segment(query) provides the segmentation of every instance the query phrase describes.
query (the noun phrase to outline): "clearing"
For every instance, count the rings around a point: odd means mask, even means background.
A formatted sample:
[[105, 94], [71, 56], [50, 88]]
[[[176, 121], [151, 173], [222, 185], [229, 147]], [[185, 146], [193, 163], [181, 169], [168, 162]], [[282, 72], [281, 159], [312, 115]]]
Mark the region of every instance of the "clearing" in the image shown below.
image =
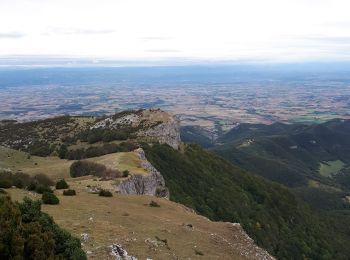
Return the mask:
[[328, 161], [321, 163], [320, 164], [319, 172], [322, 176], [327, 177], [332, 177], [332, 176], [337, 174], [344, 168], [345, 164], [345, 163], [340, 160], [337, 160], [333, 161]]

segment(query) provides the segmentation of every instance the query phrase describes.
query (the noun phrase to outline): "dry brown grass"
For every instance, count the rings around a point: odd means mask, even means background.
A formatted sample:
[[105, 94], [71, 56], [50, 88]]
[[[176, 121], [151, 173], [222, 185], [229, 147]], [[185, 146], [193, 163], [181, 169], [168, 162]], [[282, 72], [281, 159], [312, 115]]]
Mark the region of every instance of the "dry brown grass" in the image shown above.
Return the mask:
[[[32, 175], [43, 173], [55, 180], [62, 178], [69, 178], [69, 167], [75, 161], [71, 160], [60, 159], [57, 157], [46, 157], [30, 156], [29, 159], [27, 153], [22, 152], [11, 149], [0, 147], [0, 168], [10, 169], [14, 172], [20, 171]], [[129, 170], [130, 173], [135, 174], [148, 174], [141, 166], [141, 161], [138, 156], [137, 152], [122, 152], [120, 153], [116, 153], [104, 155], [103, 156], [86, 159], [87, 160], [103, 164], [108, 168], [115, 169], [120, 171]]]
[[[241, 228], [228, 223], [218, 222], [212, 222], [205, 218], [195, 214], [183, 206], [166, 200], [147, 196], [130, 196], [114, 194], [111, 198], [100, 197], [80, 190], [75, 197], [62, 196], [62, 191], [56, 192], [60, 200], [60, 205], [42, 205], [43, 210], [52, 216], [59, 225], [78, 236], [84, 233], [89, 234], [90, 240], [83, 246], [90, 259], [107, 259], [109, 254], [108, 246], [114, 243], [119, 243], [131, 254], [141, 259], [152, 258], [157, 259], [246, 259], [239, 252], [248, 252], [246, 258], [256, 259], [255, 254], [248, 242], [246, 237], [241, 233]], [[33, 197], [30, 193], [17, 189], [8, 190], [14, 200], [20, 200], [27, 194]], [[150, 243], [144, 242], [148, 239], [155, 241], [167, 239], [167, 245], [158, 241], [158, 246], [154, 246]], [[155, 201], [161, 206], [158, 208], [148, 206], [151, 200]]]

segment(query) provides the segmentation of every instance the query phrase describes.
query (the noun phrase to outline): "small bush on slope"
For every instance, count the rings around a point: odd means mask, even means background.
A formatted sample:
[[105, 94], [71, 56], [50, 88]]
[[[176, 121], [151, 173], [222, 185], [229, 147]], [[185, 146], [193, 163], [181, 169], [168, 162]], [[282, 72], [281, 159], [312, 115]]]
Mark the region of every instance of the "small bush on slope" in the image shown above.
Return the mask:
[[75, 196], [76, 195], [76, 191], [71, 189], [67, 189], [69, 190], [64, 190], [63, 193], [64, 196]]
[[44, 192], [42, 196], [42, 200], [44, 204], [48, 204], [53, 205], [59, 204], [59, 199], [52, 193], [48, 192]]
[[103, 189], [99, 191], [99, 196], [106, 197], [112, 197], [113, 195], [110, 191], [106, 190], [103, 190]]
[[56, 189], [65, 189], [69, 188], [69, 186], [65, 180], [63, 179], [59, 180], [56, 184]]

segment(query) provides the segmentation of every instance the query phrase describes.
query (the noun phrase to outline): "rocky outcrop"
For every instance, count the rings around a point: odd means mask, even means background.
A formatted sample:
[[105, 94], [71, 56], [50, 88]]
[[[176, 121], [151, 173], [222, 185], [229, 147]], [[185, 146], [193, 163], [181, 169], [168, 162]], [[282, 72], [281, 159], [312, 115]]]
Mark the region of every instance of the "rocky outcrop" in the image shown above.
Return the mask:
[[132, 175], [127, 179], [121, 182], [118, 186], [118, 188], [121, 194], [129, 194], [144, 195], [148, 195], [160, 197], [169, 198], [169, 192], [166, 186], [165, 187], [165, 182], [163, 177], [160, 172], [156, 170], [153, 166], [146, 158], [143, 149], [139, 148], [137, 151], [141, 160], [142, 160], [141, 166], [148, 172], [144, 175]]
[[110, 255], [114, 257], [115, 260], [139, 260], [136, 257], [128, 255], [128, 253], [125, 249], [124, 250], [120, 244], [114, 244], [110, 246], [111, 250], [111, 251]]
[[128, 129], [129, 133], [131, 133], [141, 140], [168, 144], [175, 149], [178, 149], [181, 141], [180, 138], [180, 133], [179, 120], [168, 113], [159, 109], [151, 109], [147, 110], [128, 111], [102, 118], [93, 124], [90, 129], [106, 128], [113, 129]]
[[154, 127], [150, 128], [146, 130], [142, 130], [138, 132], [138, 136], [141, 137], [151, 138], [156, 139], [159, 143], [163, 143], [167, 144], [175, 149], [178, 149], [181, 141], [180, 136], [179, 122], [176, 118], [172, 117], [167, 121], [159, 124]]

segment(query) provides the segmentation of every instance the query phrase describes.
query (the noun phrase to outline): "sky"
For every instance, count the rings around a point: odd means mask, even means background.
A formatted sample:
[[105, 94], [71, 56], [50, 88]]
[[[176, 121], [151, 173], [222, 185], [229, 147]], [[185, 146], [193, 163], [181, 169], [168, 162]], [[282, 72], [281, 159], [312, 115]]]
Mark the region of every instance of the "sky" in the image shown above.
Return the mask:
[[318, 61], [350, 61], [350, 0], [344, 0], [138, 0], [0, 0], [0, 57], [24, 56], [88, 58], [97, 63], [101, 60], [183, 60], [281, 62]]

